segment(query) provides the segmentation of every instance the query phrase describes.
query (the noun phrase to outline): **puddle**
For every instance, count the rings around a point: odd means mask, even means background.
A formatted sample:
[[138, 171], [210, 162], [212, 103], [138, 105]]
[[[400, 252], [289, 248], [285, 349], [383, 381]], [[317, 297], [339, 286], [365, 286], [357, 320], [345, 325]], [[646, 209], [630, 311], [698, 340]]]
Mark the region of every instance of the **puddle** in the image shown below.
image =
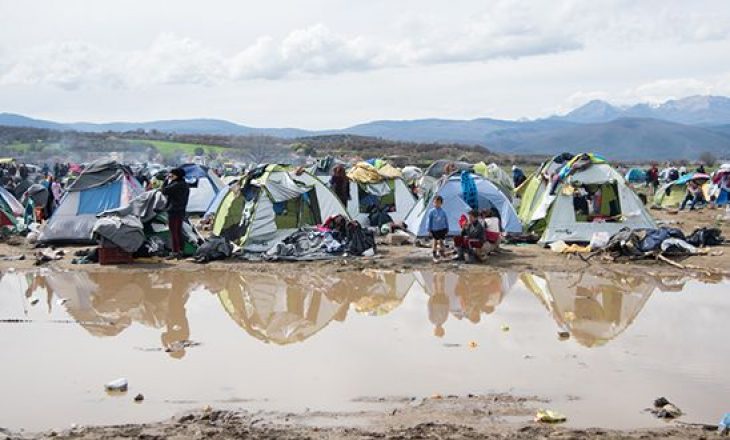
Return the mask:
[[[394, 404], [388, 396], [403, 398], [504, 392], [552, 398], [548, 406], [568, 415], [570, 425], [630, 428], [662, 425], [643, 411], [656, 397], [666, 396], [686, 412], [685, 421], [714, 423], [728, 410], [730, 350], [726, 348], [730, 331], [728, 282], [704, 283], [685, 279], [659, 280], [649, 277], [629, 277], [606, 273], [604, 277], [575, 273], [519, 274], [515, 273], [369, 272], [328, 275], [298, 273], [282, 277], [258, 273], [213, 272], [103, 273], [48, 272], [4, 273], [0, 281], [0, 343], [3, 365], [0, 381], [0, 427], [33, 431], [79, 424], [113, 424], [159, 420], [185, 410], [207, 406], [284, 411], [366, 411]], [[130, 379], [127, 394], [106, 395], [103, 384], [119, 377]], [[138, 392], [146, 396], [142, 404], [132, 402]], [[557, 336], [562, 331], [571, 333], [567, 340]]]

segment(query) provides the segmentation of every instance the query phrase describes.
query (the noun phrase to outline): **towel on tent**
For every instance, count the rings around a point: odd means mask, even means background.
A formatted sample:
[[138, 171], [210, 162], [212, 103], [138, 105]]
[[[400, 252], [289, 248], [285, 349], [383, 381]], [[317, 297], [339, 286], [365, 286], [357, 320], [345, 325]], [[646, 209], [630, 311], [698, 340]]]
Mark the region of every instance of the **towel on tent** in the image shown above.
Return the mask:
[[461, 176], [461, 183], [462, 197], [465, 202], [473, 209], [478, 209], [478, 193], [476, 185], [470, 172], [468, 171], [462, 171]]

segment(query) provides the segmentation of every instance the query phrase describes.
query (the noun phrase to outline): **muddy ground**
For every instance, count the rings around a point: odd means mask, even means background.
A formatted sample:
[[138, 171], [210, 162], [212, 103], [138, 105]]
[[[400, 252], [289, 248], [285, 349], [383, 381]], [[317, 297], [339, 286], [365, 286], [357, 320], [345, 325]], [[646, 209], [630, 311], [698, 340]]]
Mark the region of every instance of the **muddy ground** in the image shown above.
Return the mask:
[[[537, 245], [505, 245], [502, 252], [491, 255], [488, 262], [477, 265], [467, 265], [444, 261], [436, 265], [441, 270], [483, 270], [490, 268], [524, 272], [573, 271], [584, 271], [594, 273], [602, 273], [607, 270], [622, 272], [634, 272], [638, 269], [647, 274], [658, 276], [671, 276], [681, 274], [691, 274], [712, 278], [730, 275], [730, 244], [711, 248], [709, 254], [684, 258], [678, 261], [682, 268], [661, 261], [649, 260], [622, 262], [607, 261], [599, 257], [594, 257], [586, 261], [578, 256], [559, 254]], [[378, 255], [371, 258], [347, 258], [331, 261], [307, 262], [257, 262], [234, 260], [212, 262], [206, 266], [212, 269], [276, 272], [281, 271], [288, 273], [292, 271], [345, 272], [365, 269], [404, 270], [434, 269], [429, 248], [411, 245], [393, 246], [381, 244], [378, 249]], [[85, 247], [65, 247], [66, 254], [62, 260], [45, 263], [44, 267], [60, 269], [97, 271], [119, 270], [132, 271], [145, 270], [199, 270], [201, 266], [191, 261], [170, 261], [159, 259], [137, 260], [133, 265], [101, 266], [97, 264], [79, 265], [72, 264], [74, 252]], [[717, 220], [725, 215], [725, 211], [717, 209], [705, 209], [697, 211], [676, 213], [676, 211], [656, 210], [651, 211], [657, 220], [682, 229], [688, 234], [697, 227], [716, 226], [722, 230], [725, 237], [730, 237], [730, 220]], [[22, 238], [14, 238], [0, 244], [0, 256], [26, 256], [24, 261], [0, 261], [0, 270], [15, 269], [19, 270], [36, 268], [34, 254], [38, 250], [25, 244]]]
[[486, 438], [521, 439], [555, 438], [560, 439], [639, 439], [652, 438], [675, 439], [703, 439], [714, 435], [714, 426], [667, 424], [666, 428], [625, 431], [615, 431], [604, 429], [578, 429], [530, 421], [537, 409], [547, 406], [549, 402], [533, 397], [519, 397], [503, 394], [476, 396], [436, 396], [420, 400], [409, 398], [373, 398], [373, 405], [390, 405], [387, 410], [360, 411], [356, 413], [320, 412], [293, 413], [222, 411], [206, 408], [196, 412], [188, 413], [158, 423], [94, 427], [72, 427], [66, 430], [31, 434], [4, 433], [7, 438], [30, 439], [43, 438], [99, 440], [106, 439], [220, 438], [291, 439], [478, 439]]
[[[538, 408], [549, 407], [549, 402], [533, 397], [517, 397], [509, 395], [435, 397], [418, 401], [409, 398], [395, 399], [376, 397], [373, 410], [356, 413], [303, 413], [299, 414], [231, 412], [208, 409], [155, 423], [101, 427], [76, 427], [62, 431], [31, 434], [6, 432], [0, 426], [0, 438], [65, 438], [69, 439], [156, 438], [372, 439], [448, 439], [505, 438], [511, 439], [562, 438], [569, 439], [710, 438], [717, 435], [702, 427], [668, 423], [666, 428], [628, 431], [614, 431], [606, 429], [580, 429], [536, 423], [531, 420]], [[559, 254], [535, 245], [508, 245], [485, 264], [467, 265], [445, 262], [437, 264], [440, 269], [472, 271], [499, 269], [527, 272], [559, 271], [585, 271], [599, 274], [608, 271], [635, 273], [639, 270], [648, 275], [672, 277], [682, 275], [717, 279], [730, 275], [730, 250], [727, 245], [713, 248], [711, 255], [695, 256], [678, 261], [682, 268], [660, 261], [650, 260], [619, 263], [595, 258], [587, 262], [578, 257]], [[397, 246], [382, 245], [376, 257], [319, 262], [287, 263], [232, 261], [213, 262], [205, 267], [219, 270], [281, 272], [303, 271], [346, 272], [367, 269], [404, 270], [434, 269], [429, 249], [411, 245]], [[143, 261], [131, 265], [109, 266], [72, 264], [73, 252], [84, 247], [68, 248], [63, 260], [44, 263], [43, 267], [64, 270], [105, 271], [200, 270], [201, 266], [191, 261]], [[656, 219], [689, 233], [697, 226], [719, 226], [726, 237], [730, 237], [730, 221], [719, 221], [725, 210], [705, 209], [695, 212], [651, 211]], [[25, 255], [22, 261], [0, 261], [0, 271], [36, 269], [34, 253], [38, 250], [26, 245], [22, 240], [0, 243], [0, 256]]]

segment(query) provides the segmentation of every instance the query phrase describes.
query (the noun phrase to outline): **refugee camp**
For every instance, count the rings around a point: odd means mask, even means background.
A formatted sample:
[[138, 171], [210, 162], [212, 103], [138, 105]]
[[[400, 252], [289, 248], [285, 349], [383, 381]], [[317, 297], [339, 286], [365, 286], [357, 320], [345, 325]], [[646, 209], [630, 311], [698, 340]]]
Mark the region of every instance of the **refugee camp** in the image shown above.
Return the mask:
[[368, 4], [212, 2], [89, 2], [14, 4], [0, 0], [0, 22], [7, 36], [0, 45], [0, 337], [5, 368], [0, 376], [0, 439], [250, 438], [255, 439], [711, 439], [730, 435], [730, 350], [726, 349], [730, 326], [730, 90], [727, 85], [730, 10], [718, 1], [645, 3], [539, 2], [372, 2]]

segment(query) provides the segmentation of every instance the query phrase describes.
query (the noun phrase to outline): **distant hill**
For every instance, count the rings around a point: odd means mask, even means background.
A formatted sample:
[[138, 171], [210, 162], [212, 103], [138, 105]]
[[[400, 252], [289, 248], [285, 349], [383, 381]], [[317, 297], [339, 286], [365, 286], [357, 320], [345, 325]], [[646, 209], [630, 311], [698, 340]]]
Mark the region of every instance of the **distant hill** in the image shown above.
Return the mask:
[[695, 159], [703, 152], [710, 152], [720, 157], [728, 157], [730, 153], [730, 134], [704, 128], [651, 119], [623, 118], [607, 122], [574, 125], [568, 127], [545, 131], [531, 132], [508, 130], [494, 133], [487, 137], [487, 143], [494, 151], [521, 154], [555, 154], [565, 151], [595, 151], [615, 160], [637, 160]]
[[484, 118], [469, 120], [430, 119], [408, 120], [379, 120], [356, 125], [347, 128], [314, 131], [294, 128], [257, 128], [217, 119], [166, 120], [146, 122], [78, 123], [61, 123], [36, 119], [9, 113], [0, 113], [0, 125], [91, 132], [125, 132], [142, 130], [185, 135], [262, 136], [290, 139], [312, 136], [348, 134], [401, 142], [479, 145], [506, 153], [544, 154], [550, 151], [562, 151], [570, 145], [575, 145], [570, 149], [600, 149], [609, 157], [646, 159], [655, 158], [697, 158], [701, 152], [711, 151], [721, 157], [730, 157], [730, 98], [719, 96], [693, 96], [687, 98], [671, 100], [659, 105], [639, 104], [628, 107], [620, 107], [601, 100], [592, 101], [562, 116], [554, 116], [546, 119], [513, 121]]
[[706, 126], [730, 124], [730, 98], [719, 96], [693, 96], [682, 99], [671, 100], [659, 105], [639, 104], [627, 107], [619, 107], [600, 100], [594, 100], [570, 112], [564, 116], [554, 118], [561, 120], [580, 123], [608, 122], [620, 118], [650, 118], [691, 125], [702, 125]]

